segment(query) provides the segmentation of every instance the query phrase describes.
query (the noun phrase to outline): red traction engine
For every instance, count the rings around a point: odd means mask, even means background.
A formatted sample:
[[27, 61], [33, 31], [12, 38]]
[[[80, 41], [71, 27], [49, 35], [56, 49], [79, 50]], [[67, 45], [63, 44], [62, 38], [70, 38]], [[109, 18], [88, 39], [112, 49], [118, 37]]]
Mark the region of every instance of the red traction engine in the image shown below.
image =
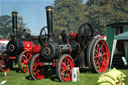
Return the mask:
[[28, 62], [32, 56], [33, 54], [41, 52], [40, 51], [40, 44], [38, 42], [37, 36], [31, 36], [24, 33], [18, 32], [17, 29], [17, 12], [12, 12], [12, 20], [13, 36], [12, 34], [11, 39], [8, 43], [6, 49], [7, 47], [7, 51], [3, 52], [0, 57], [1, 67], [0, 66], [0, 71], [2, 71], [3, 72], [8, 70], [13, 67], [13, 62], [18, 62], [18, 65], [21, 71], [27, 73], [29, 72], [28, 66]]
[[[76, 66], [82, 67], [89, 66], [89, 67], [92, 72], [96, 72], [101, 73], [106, 71], [108, 67], [109, 61], [109, 51], [108, 46], [106, 42], [103, 38], [95, 38], [95, 36], [93, 34], [93, 30], [90, 24], [86, 23], [81, 25], [79, 29], [79, 33], [74, 33], [71, 35], [67, 36], [67, 35], [64, 30], [59, 36], [59, 37], [58, 41], [53, 34], [53, 27], [52, 16], [52, 12], [53, 8], [50, 6], [46, 6], [47, 21], [48, 35], [45, 36], [47, 36], [46, 41], [41, 44], [41, 48], [40, 53], [34, 55], [31, 59], [29, 63], [29, 67], [30, 75], [34, 80], [42, 79], [47, 76], [48, 75], [46, 75], [49, 70], [54, 69], [56, 70], [57, 77], [58, 77], [60, 81], [69, 81], [71, 80], [72, 68], [74, 68]], [[41, 32], [40, 34], [42, 34]]]

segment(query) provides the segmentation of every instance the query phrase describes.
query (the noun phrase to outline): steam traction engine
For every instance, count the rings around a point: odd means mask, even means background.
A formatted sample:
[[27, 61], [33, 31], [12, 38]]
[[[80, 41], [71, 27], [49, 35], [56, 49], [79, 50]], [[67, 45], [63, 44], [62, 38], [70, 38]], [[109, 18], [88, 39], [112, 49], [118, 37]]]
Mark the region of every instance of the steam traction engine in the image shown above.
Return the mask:
[[28, 73], [29, 71], [28, 66], [28, 62], [32, 56], [32, 54], [37, 53], [41, 52], [40, 51], [40, 46], [38, 42], [38, 40], [36, 36], [31, 36], [22, 32], [22, 33], [18, 31], [17, 30], [17, 12], [12, 12], [12, 21], [13, 35], [12, 33], [11, 39], [8, 43], [6, 49], [7, 47], [7, 51], [3, 52], [0, 56], [0, 71], [4, 72], [5, 71], [10, 70], [8, 69], [12, 68], [13, 64], [13, 62], [18, 62], [18, 65], [22, 72]]
[[[32, 79], [36, 80], [44, 78], [46, 75], [47, 70], [52, 69], [50, 68], [56, 69], [56, 73], [58, 78], [62, 81], [70, 81], [71, 79], [72, 68], [76, 66], [83, 67], [86, 65], [90, 68], [92, 72], [96, 72], [101, 73], [106, 71], [108, 67], [109, 61], [109, 51], [108, 46], [106, 42], [103, 38], [95, 38], [93, 34], [93, 30], [90, 24], [86, 23], [81, 25], [79, 29], [79, 33], [74, 33], [70, 35], [67, 36], [67, 35], [64, 30], [59, 37], [59, 41], [58, 39], [57, 41], [53, 33], [53, 29], [52, 12], [53, 8], [51, 6], [47, 6], [46, 8], [47, 18], [47, 22], [48, 34], [45, 42], [42, 42], [41, 47], [40, 53], [34, 55], [31, 59], [29, 63], [29, 69]], [[40, 36], [40, 37], [42, 36], [43, 39], [43, 36], [41, 34]], [[39, 33], [42, 34], [42, 30], [41, 33]]]

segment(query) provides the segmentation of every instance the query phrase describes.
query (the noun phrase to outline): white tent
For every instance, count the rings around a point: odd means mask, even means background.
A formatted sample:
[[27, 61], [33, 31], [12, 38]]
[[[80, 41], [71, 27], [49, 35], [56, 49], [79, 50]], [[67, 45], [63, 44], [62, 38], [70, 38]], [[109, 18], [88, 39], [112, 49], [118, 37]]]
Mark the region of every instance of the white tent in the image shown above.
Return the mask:
[[[124, 40], [124, 41], [128, 40], [128, 31], [126, 32], [125, 32], [114, 37], [113, 45], [112, 50], [111, 58], [110, 65], [110, 69], [111, 69], [113, 57], [114, 56], [114, 52], [116, 48], [117, 40]], [[128, 42], [124, 42], [126, 43], [124, 44], [126, 48], [125, 49], [125, 56], [128, 57]], [[126, 58], [126, 60], [127, 60], [127, 59]]]

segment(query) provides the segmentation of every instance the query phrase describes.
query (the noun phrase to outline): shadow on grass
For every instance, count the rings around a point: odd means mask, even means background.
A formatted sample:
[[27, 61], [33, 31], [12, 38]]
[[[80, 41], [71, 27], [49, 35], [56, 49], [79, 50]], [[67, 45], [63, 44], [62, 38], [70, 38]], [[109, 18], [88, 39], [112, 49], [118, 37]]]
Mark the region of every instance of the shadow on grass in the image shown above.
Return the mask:
[[126, 66], [114, 66], [116, 67], [112, 66], [111, 69], [113, 69], [114, 68], [123, 70], [128, 69], [128, 65]]
[[80, 68], [80, 73], [91, 73], [91, 70], [87, 67], [85, 68]]
[[60, 82], [60, 80], [58, 79], [56, 75], [54, 75], [50, 77], [50, 80], [57, 82]]
[[26, 75], [26, 79], [29, 80], [33, 80], [29, 74], [27, 77]]
[[[45, 79], [49, 79], [56, 82], [60, 82], [56, 75], [56, 72], [53, 70], [49, 70], [45, 73], [44, 77], [45, 75]], [[33, 80], [29, 74], [27, 77], [26, 75], [26, 79], [29, 80]]]
[[[48, 79], [49, 79], [55, 82], [60, 82], [60, 81], [56, 75], [56, 71], [54, 70], [48, 70], [45, 74], [45, 78]], [[80, 73], [91, 73], [90, 69], [88, 68], [80, 68]], [[30, 75], [25, 77], [27, 78], [25, 79], [29, 80], [33, 80]]]
[[12, 71], [16, 71], [18, 73], [22, 73], [19, 68], [11, 68]]
[[46, 74], [46, 77], [44, 78], [49, 78], [51, 80], [55, 82], [60, 82], [56, 75], [56, 70], [55, 69], [51, 69], [53, 70], [49, 70]]

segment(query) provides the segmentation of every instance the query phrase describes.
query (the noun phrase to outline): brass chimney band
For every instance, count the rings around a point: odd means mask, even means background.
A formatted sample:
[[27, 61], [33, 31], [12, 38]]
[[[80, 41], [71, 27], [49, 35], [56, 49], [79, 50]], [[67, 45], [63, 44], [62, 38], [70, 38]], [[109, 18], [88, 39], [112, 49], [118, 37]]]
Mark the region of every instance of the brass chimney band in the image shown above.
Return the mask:
[[46, 9], [48, 11], [52, 11], [53, 9], [53, 7], [51, 6], [47, 6]]
[[14, 11], [13, 10], [12, 15], [17, 15], [18, 13]]

